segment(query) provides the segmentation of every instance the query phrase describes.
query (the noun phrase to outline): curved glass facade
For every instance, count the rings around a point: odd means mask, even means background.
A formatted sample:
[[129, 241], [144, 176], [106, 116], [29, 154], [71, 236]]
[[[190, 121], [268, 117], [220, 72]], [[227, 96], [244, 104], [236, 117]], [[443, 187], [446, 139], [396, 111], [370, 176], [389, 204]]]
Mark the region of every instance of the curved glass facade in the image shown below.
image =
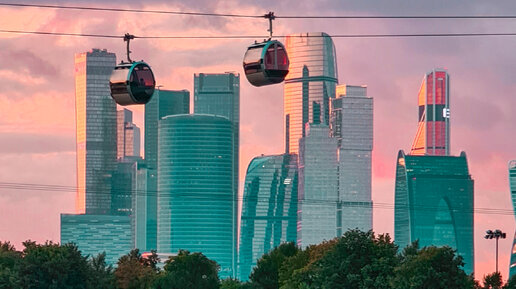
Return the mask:
[[194, 115], [178, 115], [163, 117], [159, 123], [158, 162], [158, 233], [157, 248], [160, 253], [176, 253], [180, 248], [193, 252], [201, 252], [211, 259], [216, 261], [222, 268], [219, 274], [222, 278], [233, 276], [234, 260], [234, 227], [236, 223], [234, 216], [236, 205], [236, 196], [233, 189], [233, 144], [234, 140], [233, 125], [227, 118], [209, 115], [192, 114]]
[[284, 88], [284, 115], [286, 128], [286, 149], [287, 153], [298, 153], [299, 139], [305, 136], [305, 126], [306, 122], [318, 124], [321, 123], [329, 125], [329, 99], [335, 97], [336, 84], [338, 80], [335, 47], [330, 36], [325, 33], [318, 32], [316, 33], [303, 33], [290, 35], [286, 37], [286, 47], [290, 62], [289, 73], [286, 77]]
[[466, 155], [463, 151], [459, 157], [451, 156], [427, 156], [405, 155], [403, 151], [398, 153], [395, 192], [395, 241], [402, 249], [417, 239], [421, 247], [433, 245], [438, 246], [446, 245], [456, 249], [458, 254], [464, 258], [464, 269], [468, 274], [473, 272], [474, 266], [474, 248], [473, 233], [474, 183], [469, 173]]
[[[513, 206], [515, 213], [515, 218], [516, 216], [516, 160], [513, 160], [509, 162], [509, 181]], [[509, 278], [515, 275], [516, 275], [516, 234], [515, 232], [513, 244], [513, 246], [512, 244], [510, 263], [509, 272]]]
[[244, 188], [244, 197], [242, 207], [238, 271], [238, 279], [247, 280], [252, 269], [256, 264], [257, 260], [270, 250], [284, 242], [296, 242], [296, 237], [298, 180], [297, 165], [297, 155], [282, 154], [282, 155], [263, 156], [254, 158], [248, 166]]

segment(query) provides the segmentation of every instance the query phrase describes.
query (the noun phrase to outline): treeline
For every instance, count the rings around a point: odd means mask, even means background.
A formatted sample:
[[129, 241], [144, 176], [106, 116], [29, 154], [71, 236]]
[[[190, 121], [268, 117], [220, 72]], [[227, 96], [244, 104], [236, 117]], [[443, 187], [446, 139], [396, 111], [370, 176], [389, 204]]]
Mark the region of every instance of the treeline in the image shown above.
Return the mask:
[[302, 250], [292, 243], [284, 243], [263, 256], [252, 271], [248, 282], [231, 279], [219, 280], [218, 273], [219, 265], [202, 254], [179, 251], [178, 255], [167, 260], [163, 270], [157, 267], [159, 260], [155, 252], [148, 258], [143, 258], [137, 249], [120, 258], [115, 269], [106, 264], [104, 253], [91, 258], [83, 256], [74, 244], [61, 245], [50, 242], [39, 244], [29, 241], [22, 244], [26, 247], [23, 251], [18, 251], [8, 242], [0, 243], [0, 288], [28, 288], [127, 289], [220, 289], [306, 289], [310, 288], [383, 289], [437, 289], [441, 288], [490, 289], [516, 289], [516, 278], [511, 279], [507, 284], [503, 284], [501, 274], [494, 273], [484, 277], [481, 284], [462, 270], [463, 262], [461, 257], [456, 255], [454, 250], [448, 247], [431, 247], [419, 248], [417, 242], [399, 252], [397, 246], [393, 243], [388, 235], [376, 235], [372, 232], [363, 232], [356, 230], [350, 230], [341, 237]]

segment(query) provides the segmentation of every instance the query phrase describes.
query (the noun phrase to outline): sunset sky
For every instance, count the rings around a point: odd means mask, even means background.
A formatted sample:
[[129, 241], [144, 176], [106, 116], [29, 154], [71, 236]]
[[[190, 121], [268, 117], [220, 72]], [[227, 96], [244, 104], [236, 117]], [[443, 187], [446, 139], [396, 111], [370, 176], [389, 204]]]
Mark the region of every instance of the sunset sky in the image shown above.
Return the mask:
[[[399, 149], [409, 150], [417, 129], [417, 95], [424, 73], [438, 67], [446, 68], [450, 75], [451, 151], [454, 156], [465, 150], [467, 154], [471, 173], [475, 183], [475, 208], [499, 209], [493, 214], [475, 213], [475, 269], [477, 279], [494, 270], [494, 241], [482, 238], [486, 229], [502, 229], [509, 237], [500, 241], [500, 269], [505, 279], [508, 272], [509, 256], [515, 225], [508, 183], [507, 162], [516, 158], [516, 115], [513, 111], [516, 107], [516, 36], [493, 37], [335, 38], [339, 84], [368, 85], [368, 93], [374, 101], [373, 201], [386, 207], [374, 209], [374, 232], [394, 234], [394, 181], [396, 156]], [[25, 35], [0, 32], [0, 236], [0, 240], [11, 240], [20, 250], [22, 241], [30, 239], [40, 242], [47, 240], [59, 241], [59, 213], [74, 213], [75, 191], [59, 192], [1, 188], [6, 183], [40, 184], [76, 186], [75, 131], [74, 53], [88, 51], [94, 48], [105, 48], [117, 54], [119, 60], [125, 56], [125, 43], [119, 39]], [[247, 166], [252, 158], [261, 154], [276, 154], [284, 152], [283, 111], [283, 84], [256, 89], [246, 82], [242, 69], [242, 56], [253, 39], [174, 40], [136, 39], [131, 45], [132, 59], [143, 59], [152, 66], [158, 84], [170, 90], [188, 89], [193, 94], [193, 74], [234, 71], [241, 74], [240, 180], [242, 184]], [[264, 19], [232, 18], [4, 7], [0, 5], [0, 30], [15, 30], [121, 35], [128, 32], [137, 36], [246, 35], [267, 35], [268, 22]], [[516, 2], [507, 0], [493, 2], [464, 0], [412, 1], [397, 0], [389, 1], [306, 1], [223, 1], [207, 0], [175, 1], [119, 1], [33, 1], [29, 3], [180, 11], [189, 11], [261, 15], [273, 10], [277, 16], [298, 15], [516, 15]], [[516, 33], [516, 19], [478, 20], [401, 20], [276, 19], [274, 23], [275, 35], [305, 32], [325, 32], [331, 35], [354, 34], [491, 33]], [[129, 108], [135, 112], [135, 122], [143, 129], [143, 106]]]

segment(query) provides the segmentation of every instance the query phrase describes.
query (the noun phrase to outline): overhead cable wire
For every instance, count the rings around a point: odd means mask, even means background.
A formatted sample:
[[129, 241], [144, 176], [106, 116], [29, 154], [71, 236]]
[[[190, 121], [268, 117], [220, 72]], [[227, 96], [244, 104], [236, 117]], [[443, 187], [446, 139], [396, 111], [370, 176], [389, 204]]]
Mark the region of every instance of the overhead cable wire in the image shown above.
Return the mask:
[[[219, 13], [197, 12], [161, 10], [134, 9], [132, 8], [111, 8], [79, 6], [55, 5], [42, 4], [20, 3], [0, 2], [0, 6], [17, 7], [45, 8], [50, 9], [84, 10], [91, 11], [120, 12], [142, 13], [179, 15], [196, 16], [225, 17], [242, 18], [265, 18], [266, 14], [260, 15], [225, 13]], [[377, 15], [284, 15], [275, 15], [275, 18], [290, 19], [516, 19], [516, 15], [389, 15], [385, 16]]]
[[[345, 34], [329, 35], [333, 38], [379, 38], [428, 37], [472, 37], [495, 36], [516, 36], [516, 33], [488, 33], [433, 33], [411, 34]], [[182, 36], [178, 35], [172, 36], [155, 36], [143, 35], [141, 36], [135, 35], [134, 38], [145, 39], [252, 39], [269, 38], [265, 35], [196, 35]], [[124, 39], [123, 35], [94, 34], [82, 33], [55, 32], [39, 31], [15, 30], [0, 29], [0, 33], [25, 34], [39, 35], [56, 36], [84, 37], [103, 38], [119, 38]], [[297, 34], [274, 36], [278, 38], [291, 37], [306, 37], [310, 38], [327, 37], [324, 35], [316, 35], [304, 34]]]
[[[404, 209], [411, 211], [448, 211], [436, 206], [422, 205], [414, 205], [410, 206], [397, 204], [378, 202], [352, 202], [318, 199], [304, 199], [294, 200], [290, 197], [282, 197], [285, 203], [294, 201], [303, 204], [320, 204], [324, 205], [340, 203], [344, 207], [369, 208], [394, 210], [395, 208]], [[74, 193], [80, 188], [71, 186], [46, 184], [20, 183], [0, 182], [0, 190], [18, 190]], [[223, 201], [225, 197], [237, 201], [256, 202], [256, 204], [270, 202], [270, 198], [266, 197], [248, 196], [229, 198], [220, 194], [216, 195], [182, 195], [178, 194], [173, 197], [180, 199], [193, 199], [197, 201]], [[129, 190], [115, 189], [108, 192], [102, 191], [88, 190], [88, 193], [97, 196], [124, 197], [135, 196], [158, 197], [158, 191], [135, 190]], [[455, 208], [451, 210], [455, 213], [466, 214], [471, 213], [493, 215], [505, 215], [510, 216], [515, 215], [513, 211], [508, 209], [492, 208], [478, 208], [469, 209]]]

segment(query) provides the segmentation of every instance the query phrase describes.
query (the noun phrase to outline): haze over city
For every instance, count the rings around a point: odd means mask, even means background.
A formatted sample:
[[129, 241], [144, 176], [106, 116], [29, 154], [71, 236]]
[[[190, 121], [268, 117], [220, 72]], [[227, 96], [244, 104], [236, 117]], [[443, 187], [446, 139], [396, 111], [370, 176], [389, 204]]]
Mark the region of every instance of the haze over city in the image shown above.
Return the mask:
[[[394, 183], [396, 159], [399, 148], [409, 151], [417, 130], [418, 120], [417, 96], [424, 74], [437, 67], [446, 68], [450, 76], [451, 155], [458, 155], [462, 150], [467, 153], [470, 172], [475, 182], [475, 273], [478, 278], [494, 270], [494, 241], [484, 239], [484, 232], [489, 229], [500, 229], [508, 234], [508, 238], [500, 241], [500, 271], [507, 277], [514, 222], [506, 164], [516, 157], [513, 146], [516, 116], [511, 112], [516, 103], [513, 96], [516, 59], [512, 49], [516, 43], [515, 36], [480, 36], [476, 37], [440, 37], [334, 38], [339, 84], [367, 85], [368, 95], [374, 98], [374, 135], [372, 192], [374, 205], [373, 226], [374, 232], [394, 234]], [[16, 189], [7, 183], [44, 185], [76, 186], [75, 106], [74, 54], [100, 48], [116, 53], [118, 61], [125, 57], [125, 43], [119, 39], [33, 35], [0, 33], [0, 77], [6, 84], [0, 93], [0, 240], [10, 240], [18, 248], [27, 239], [43, 242], [47, 240], [60, 241], [59, 217], [61, 213], [75, 213], [75, 191], [55, 191], [36, 188], [32, 185]], [[254, 39], [136, 39], [131, 42], [132, 58], [144, 60], [152, 66], [158, 84], [164, 89], [193, 91], [193, 73], [212, 73], [233, 72], [240, 73], [240, 196], [247, 167], [252, 158], [264, 154], [284, 153], [283, 84], [259, 88], [252, 87], [243, 77], [242, 56]], [[123, 35], [128, 32], [139, 36], [246, 35], [267, 36], [268, 21], [264, 19], [219, 18], [119, 12], [84, 11], [0, 6], [0, 28], [4, 30], [42, 31], [92, 34]], [[261, 15], [269, 11], [280, 15], [505, 15], [516, 10], [516, 3], [501, 0], [495, 4], [479, 1], [435, 1], [431, 2], [379, 1], [261, 1], [253, 3], [238, 1], [197, 1], [190, 3], [179, 1], [110, 1], [111, 6], [152, 10], [172, 10]], [[323, 31], [330, 35], [362, 34], [489, 33], [512, 33], [514, 19], [277, 19], [274, 23], [274, 34], [280, 36], [294, 33]], [[131, 106], [135, 123], [143, 129], [143, 106]], [[101, 1], [71, 1], [67, 5], [112, 7]], [[64, 4], [59, 1], [33, 1], [39, 4]]]

